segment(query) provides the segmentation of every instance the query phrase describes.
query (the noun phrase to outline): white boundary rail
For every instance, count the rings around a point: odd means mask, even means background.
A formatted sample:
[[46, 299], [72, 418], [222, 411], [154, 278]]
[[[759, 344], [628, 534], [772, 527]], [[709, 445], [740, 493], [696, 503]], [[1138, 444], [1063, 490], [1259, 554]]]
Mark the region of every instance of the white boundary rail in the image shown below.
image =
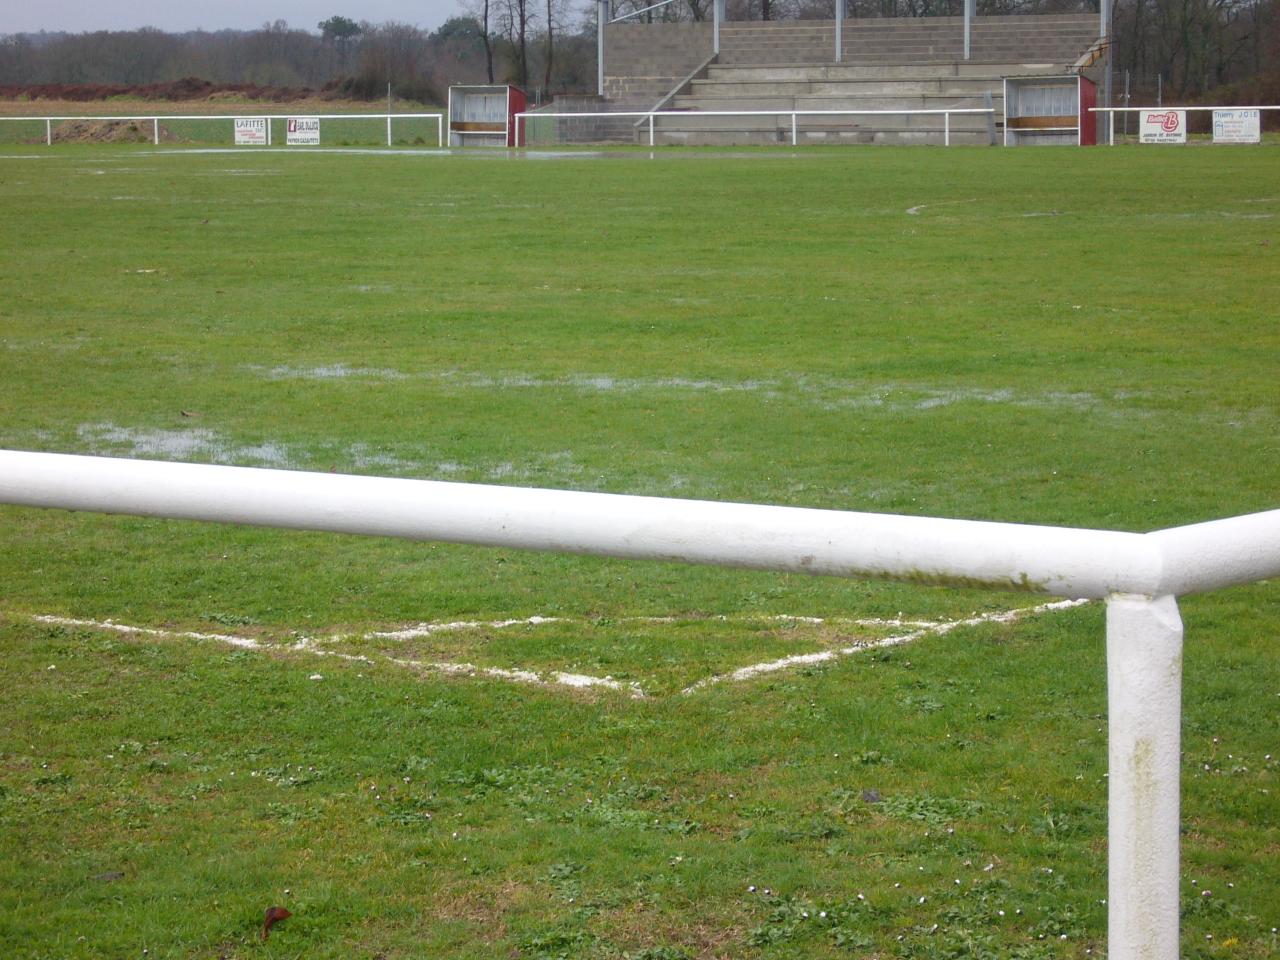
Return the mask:
[[1109, 954], [1112, 960], [1176, 960], [1179, 955], [1179, 803], [1182, 629], [1176, 597], [1280, 576], [1280, 510], [1158, 531], [1146, 534], [730, 503], [9, 451], [0, 451], [0, 503], [172, 518], [857, 577], [883, 577], [930, 584], [959, 584], [1106, 600], [1109, 731]]
[[292, 119], [302, 117], [317, 117], [322, 123], [326, 120], [386, 120], [386, 145], [392, 146], [392, 120], [434, 118], [436, 122], [439, 148], [444, 146], [444, 113], [426, 113], [328, 114], [304, 113], [276, 114], [245, 114], [153, 115], [91, 116], [12, 116], [0, 117], [0, 122], [44, 122], [46, 145], [53, 145], [53, 124], [68, 121], [107, 121], [114, 122], [139, 121], [152, 123], [153, 144], [160, 144], [160, 125], [162, 121], [213, 121], [222, 120], [233, 122], [237, 119], [267, 120], [267, 146], [271, 144], [271, 121]]
[[[527, 118], [587, 119], [592, 118], [648, 118], [648, 146], [655, 146], [655, 117], [790, 117], [791, 145], [798, 145], [798, 117], [823, 116], [893, 116], [942, 115], [943, 121], [944, 145], [950, 146], [950, 119], [952, 115], [994, 115], [993, 108], [940, 108], [934, 109], [867, 110], [788, 110], [692, 111], [576, 112], [557, 112], [527, 111], [516, 114], [516, 146], [526, 146]], [[525, 127], [520, 123], [526, 121]]]
[[1109, 145], [1115, 145], [1115, 119], [1117, 113], [1140, 113], [1150, 111], [1179, 110], [1190, 112], [1200, 112], [1220, 110], [1258, 110], [1263, 112], [1280, 110], [1280, 105], [1192, 106], [1175, 106], [1160, 106], [1134, 107], [1098, 107], [1090, 108], [1091, 112], [1108, 114], [1109, 129], [1108, 140]]

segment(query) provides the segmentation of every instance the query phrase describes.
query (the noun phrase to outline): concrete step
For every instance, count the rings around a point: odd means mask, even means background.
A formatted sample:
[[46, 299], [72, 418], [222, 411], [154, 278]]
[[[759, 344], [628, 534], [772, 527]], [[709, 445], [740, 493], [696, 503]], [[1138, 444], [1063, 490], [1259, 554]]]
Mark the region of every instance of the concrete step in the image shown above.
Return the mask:
[[686, 96], [693, 98], [714, 98], [719, 99], [777, 97], [881, 95], [890, 97], [927, 95], [961, 97], [979, 95], [985, 90], [1000, 87], [999, 79], [944, 78], [836, 81], [757, 81], [726, 83], [709, 80], [694, 80]]
[[[824, 130], [850, 131], [857, 130], [944, 131], [945, 121], [943, 115], [872, 116], [844, 116], [797, 117], [797, 130], [819, 131]], [[753, 132], [783, 129], [789, 132], [791, 128], [790, 116], [749, 116], [729, 117], [699, 114], [695, 112], [678, 116], [655, 117], [655, 131]], [[978, 115], [951, 116], [950, 125], [951, 131], [986, 131], [989, 126], [986, 117]]]
[[[815, 144], [916, 145], [942, 146], [944, 142], [943, 130], [917, 130], [848, 128], [798, 131], [798, 145], [811, 145]], [[791, 144], [791, 132], [789, 127], [784, 129], [748, 131], [655, 130], [655, 145], [739, 146]], [[988, 131], [951, 131], [950, 144], [957, 146], [986, 146], [990, 143]], [[637, 142], [647, 143], [647, 131], [637, 134]]]
[[[738, 98], [714, 98], [676, 97], [669, 109], [706, 111], [763, 110], [883, 110], [962, 109], [980, 109], [986, 107], [986, 98], [981, 95], [959, 97], [923, 95], [915, 96], [887, 96], [879, 95], [853, 96], [822, 96]], [[992, 104], [998, 113], [1002, 111], [1003, 99], [998, 89], [992, 94]]]
[[724, 82], [745, 82], [755, 80], [823, 80], [836, 81], [857, 80], [924, 79], [940, 77], [959, 77], [998, 81], [1005, 76], [1036, 74], [1059, 69], [1059, 65], [1049, 63], [999, 62], [953, 61], [936, 64], [902, 64], [878, 65], [835, 63], [808, 65], [791, 65], [766, 67], [755, 65], [711, 64], [707, 78]]

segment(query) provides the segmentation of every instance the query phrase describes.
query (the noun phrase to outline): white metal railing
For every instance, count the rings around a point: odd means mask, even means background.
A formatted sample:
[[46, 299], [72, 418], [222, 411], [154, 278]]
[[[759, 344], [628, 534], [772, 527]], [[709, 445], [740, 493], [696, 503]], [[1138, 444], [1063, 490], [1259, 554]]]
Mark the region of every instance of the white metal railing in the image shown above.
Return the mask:
[[267, 145], [272, 145], [271, 121], [295, 119], [302, 117], [318, 118], [322, 123], [327, 120], [386, 120], [386, 145], [392, 146], [392, 120], [421, 119], [435, 119], [439, 148], [444, 146], [444, 116], [441, 112], [418, 113], [333, 114], [298, 113], [284, 114], [229, 114], [167, 115], [161, 114], [74, 116], [12, 116], [0, 117], [0, 122], [11, 122], [44, 123], [46, 145], [53, 145], [53, 124], [71, 121], [98, 121], [117, 122], [138, 121], [151, 123], [153, 143], [159, 146], [161, 121], [224, 121], [233, 122], [238, 119], [261, 120], [267, 121]]
[[1173, 106], [1119, 107], [1097, 107], [1089, 108], [1091, 113], [1108, 113], [1108, 144], [1115, 145], [1115, 119], [1117, 114], [1132, 113], [1139, 113], [1153, 111], [1179, 110], [1189, 112], [1204, 112], [1222, 110], [1256, 110], [1264, 112], [1271, 111], [1280, 111], [1280, 105], [1268, 105], [1198, 106]]
[[1280, 576], [1280, 510], [1168, 529], [1147, 534], [786, 507], [9, 451], [0, 451], [0, 503], [658, 560], [1040, 592], [1070, 598], [1099, 598], [1107, 602], [1109, 885], [1108, 947], [1111, 960], [1177, 960], [1179, 934], [1179, 804], [1182, 626], [1175, 597]]
[[648, 120], [648, 146], [655, 146], [655, 118], [666, 117], [696, 118], [713, 117], [789, 117], [791, 141], [793, 146], [798, 144], [798, 118], [829, 116], [943, 116], [944, 145], [950, 146], [950, 119], [952, 115], [986, 115], [994, 117], [994, 109], [984, 108], [889, 109], [846, 110], [842, 109], [820, 110], [785, 109], [781, 110], [698, 111], [663, 110], [603, 112], [560, 112], [526, 111], [515, 114], [517, 146], [526, 146], [527, 118], [581, 119], [604, 118], [639, 118]]
[[644, 7], [604, 21], [608, 24], [618, 23], [640, 15], [652, 10], [665, 6], [676, 0], [658, 0], [660, 1]]

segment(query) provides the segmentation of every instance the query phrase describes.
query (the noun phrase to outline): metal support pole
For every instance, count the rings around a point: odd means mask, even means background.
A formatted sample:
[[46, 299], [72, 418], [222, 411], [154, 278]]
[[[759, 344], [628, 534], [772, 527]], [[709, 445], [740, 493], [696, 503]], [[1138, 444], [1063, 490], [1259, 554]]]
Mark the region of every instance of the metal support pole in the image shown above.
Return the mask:
[[[1105, 53], [1105, 77], [1104, 81], [1103, 106], [1110, 108], [1114, 106], [1113, 99], [1113, 84], [1114, 62], [1112, 38], [1113, 34], [1111, 19], [1114, 9], [1109, 0], [1100, 0], [1100, 5], [1106, 9], [1105, 18], [1103, 22], [1104, 38], [1106, 42]], [[1112, 138], [1109, 142], [1113, 142], [1114, 130], [1112, 126], [1110, 134]]]
[[1109, 125], [1109, 145], [1115, 145], [1115, 111], [1108, 111]]
[[1108, 954], [1111, 960], [1177, 960], [1179, 951], [1179, 790], [1182, 642], [1183, 630], [1175, 597], [1120, 594], [1107, 599], [1107, 662], [1109, 725], [1109, 829]]
[[51, 146], [52, 142], [52, 123], [51, 119], [46, 119], [46, 144]]
[[963, 43], [964, 53], [964, 58], [967, 62], [971, 57], [971, 30], [972, 20], [975, 14], [976, 0], [965, 0], [963, 13], [964, 29]]
[[797, 115], [794, 111], [791, 115], [791, 140], [792, 146], [798, 146]]
[[649, 146], [652, 147], [655, 145], [654, 129], [654, 114], [651, 112], [648, 117], [648, 124]]
[[720, 51], [720, 30], [721, 22], [724, 17], [724, 11], [725, 7], [724, 0], [713, 0], [713, 53], [718, 55]]
[[950, 122], [949, 124], [950, 113], [944, 113], [944, 146], [950, 146]]
[[610, 0], [597, 0], [597, 22], [598, 26], [597, 35], [597, 95], [603, 97], [605, 90], [605, 28], [610, 18]]
[[158, 146], [160, 141], [159, 132], [159, 122], [158, 117], [153, 119], [153, 143]]
[[390, 112], [386, 119], [386, 144], [389, 148], [392, 144], [392, 120]]
[[835, 54], [834, 58], [837, 63], [842, 62], [843, 36], [842, 38], [843, 23], [847, 15], [846, 4], [845, 0], [836, 0], [835, 13]]
[[1100, 28], [1099, 37], [1105, 40], [1109, 35], [1110, 5], [1109, 0], [1100, 0]]

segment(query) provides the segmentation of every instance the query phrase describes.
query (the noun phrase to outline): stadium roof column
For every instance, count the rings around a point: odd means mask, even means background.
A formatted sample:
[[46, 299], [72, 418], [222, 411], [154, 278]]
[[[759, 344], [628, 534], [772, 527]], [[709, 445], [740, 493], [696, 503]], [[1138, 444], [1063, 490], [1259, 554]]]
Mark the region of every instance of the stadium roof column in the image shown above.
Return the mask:
[[971, 27], [973, 18], [975, 14], [976, 0], [965, 0], [964, 5], [963, 19], [964, 25], [964, 37], [963, 41], [964, 53], [964, 59], [969, 60], [971, 56]]
[[842, 62], [842, 28], [844, 19], [847, 15], [846, 0], [836, 0], [835, 19], [835, 60], [837, 63]]
[[599, 96], [604, 97], [605, 43], [605, 27], [610, 19], [610, 0], [597, 0], [597, 22], [598, 26], [597, 49], [597, 92]]
[[725, 18], [725, 0], [713, 0], [713, 53], [718, 55], [720, 51], [720, 27], [721, 23]]

